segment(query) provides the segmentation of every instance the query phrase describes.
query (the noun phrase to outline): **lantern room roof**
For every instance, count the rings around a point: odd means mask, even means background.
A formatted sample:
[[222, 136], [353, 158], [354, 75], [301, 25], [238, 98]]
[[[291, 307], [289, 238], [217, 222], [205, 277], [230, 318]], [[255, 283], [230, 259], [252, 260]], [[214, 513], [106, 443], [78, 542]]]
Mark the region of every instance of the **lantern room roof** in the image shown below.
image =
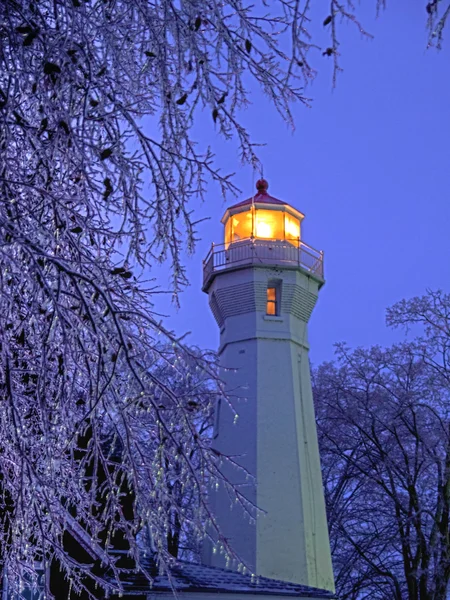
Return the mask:
[[290, 212], [302, 220], [305, 216], [299, 211], [286, 202], [278, 199], [270, 195], [267, 190], [268, 190], [269, 185], [266, 179], [259, 179], [256, 184], [257, 193], [253, 196], [229, 207], [227, 209], [222, 219], [223, 224], [229, 215], [241, 211], [238, 209], [244, 209], [253, 205], [263, 205], [265, 204], [273, 206], [275, 205], [287, 207]]
[[270, 195], [267, 191], [269, 186], [268, 182], [264, 179], [259, 179], [256, 184], [257, 193], [253, 196], [230, 207], [229, 207], [228, 211], [239, 207], [243, 207], [254, 203], [287, 205], [287, 203], [276, 198]]

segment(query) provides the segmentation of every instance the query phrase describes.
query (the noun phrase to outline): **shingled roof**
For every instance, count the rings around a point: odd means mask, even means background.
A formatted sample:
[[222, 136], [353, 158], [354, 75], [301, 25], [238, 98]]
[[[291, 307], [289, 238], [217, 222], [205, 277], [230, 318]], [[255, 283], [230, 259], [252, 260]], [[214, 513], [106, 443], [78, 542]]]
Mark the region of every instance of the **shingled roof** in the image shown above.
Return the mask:
[[[151, 586], [143, 575], [134, 575], [125, 582], [125, 596], [141, 595], [146, 592], [153, 594], [160, 592], [197, 593], [226, 593], [253, 594], [285, 596], [331, 600], [335, 598], [334, 594], [328, 591], [297, 584], [261, 577], [253, 578], [252, 576], [229, 570], [182, 561], [178, 561], [176, 565], [171, 567], [169, 575], [154, 575], [154, 580]], [[150, 573], [155, 573], [155, 566], [149, 563], [148, 568]]]

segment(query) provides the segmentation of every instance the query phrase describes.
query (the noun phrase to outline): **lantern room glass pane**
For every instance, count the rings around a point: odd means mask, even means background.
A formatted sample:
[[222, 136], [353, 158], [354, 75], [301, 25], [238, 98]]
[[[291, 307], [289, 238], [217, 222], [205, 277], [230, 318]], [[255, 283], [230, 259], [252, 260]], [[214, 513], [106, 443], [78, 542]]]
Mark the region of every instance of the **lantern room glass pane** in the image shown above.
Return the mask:
[[283, 212], [275, 210], [256, 209], [255, 222], [255, 226], [254, 237], [262, 239], [272, 239], [283, 240], [284, 238], [283, 223]]
[[300, 236], [300, 220], [285, 212], [285, 239], [292, 242], [294, 239], [298, 243]]
[[250, 238], [252, 233], [252, 217], [251, 210], [246, 211], [238, 213], [230, 217], [229, 220], [231, 223], [231, 229], [230, 242], [235, 242], [243, 239]]
[[232, 239], [231, 230], [231, 218], [228, 218], [226, 222], [225, 223], [225, 243], [227, 247], [231, 243]]

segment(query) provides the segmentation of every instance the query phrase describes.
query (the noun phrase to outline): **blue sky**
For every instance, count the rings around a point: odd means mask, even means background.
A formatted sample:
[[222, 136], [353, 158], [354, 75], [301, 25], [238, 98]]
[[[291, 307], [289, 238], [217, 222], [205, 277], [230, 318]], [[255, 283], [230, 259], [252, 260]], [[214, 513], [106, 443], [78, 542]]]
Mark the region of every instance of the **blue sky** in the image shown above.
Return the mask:
[[[334, 91], [331, 85], [331, 60], [324, 57], [319, 75], [307, 92], [314, 100], [311, 110], [299, 105], [294, 107], [296, 130], [292, 132], [269, 105], [261, 92], [254, 90], [251, 108], [242, 114], [242, 121], [253, 135], [254, 141], [267, 143], [259, 152], [272, 195], [290, 203], [306, 215], [302, 235], [307, 243], [325, 252], [326, 281], [310, 323], [311, 359], [316, 364], [333, 357], [334, 342], [345, 341], [351, 346], [386, 345], [399, 338], [401, 334], [388, 331], [384, 324], [385, 308], [398, 300], [425, 293], [427, 288], [450, 290], [450, 154], [449, 150], [450, 118], [450, 28], [442, 51], [426, 50], [426, 2], [388, 1], [388, 8], [375, 20], [375, 2], [366, 2], [359, 15], [366, 29], [375, 36], [373, 40], [363, 39], [353, 28], [345, 26], [341, 33], [341, 63], [344, 69]], [[191, 331], [187, 341], [208, 348], [217, 348], [218, 330], [207, 305], [207, 296], [201, 292], [201, 266], [211, 242], [222, 242], [221, 217], [226, 207], [217, 191], [212, 187], [197, 215], [212, 217], [198, 229], [201, 240], [194, 255], [186, 260], [191, 285], [181, 296], [181, 309], [176, 311], [166, 296], [157, 300], [156, 309], [169, 316], [165, 324], [180, 334]], [[236, 171], [235, 183], [242, 189], [241, 200], [252, 194], [256, 177], [249, 167], [241, 167], [236, 146], [218, 141], [213, 132], [203, 140], [212, 144], [225, 171]], [[167, 285], [167, 268], [153, 271], [163, 286]]]

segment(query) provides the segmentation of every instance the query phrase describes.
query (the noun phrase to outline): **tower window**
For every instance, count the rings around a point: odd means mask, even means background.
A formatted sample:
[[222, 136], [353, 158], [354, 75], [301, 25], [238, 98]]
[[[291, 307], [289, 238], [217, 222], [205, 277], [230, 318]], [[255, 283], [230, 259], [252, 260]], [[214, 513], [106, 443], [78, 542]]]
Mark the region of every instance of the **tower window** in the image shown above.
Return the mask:
[[278, 308], [277, 287], [267, 287], [267, 302], [266, 311], [267, 315], [278, 315]]

